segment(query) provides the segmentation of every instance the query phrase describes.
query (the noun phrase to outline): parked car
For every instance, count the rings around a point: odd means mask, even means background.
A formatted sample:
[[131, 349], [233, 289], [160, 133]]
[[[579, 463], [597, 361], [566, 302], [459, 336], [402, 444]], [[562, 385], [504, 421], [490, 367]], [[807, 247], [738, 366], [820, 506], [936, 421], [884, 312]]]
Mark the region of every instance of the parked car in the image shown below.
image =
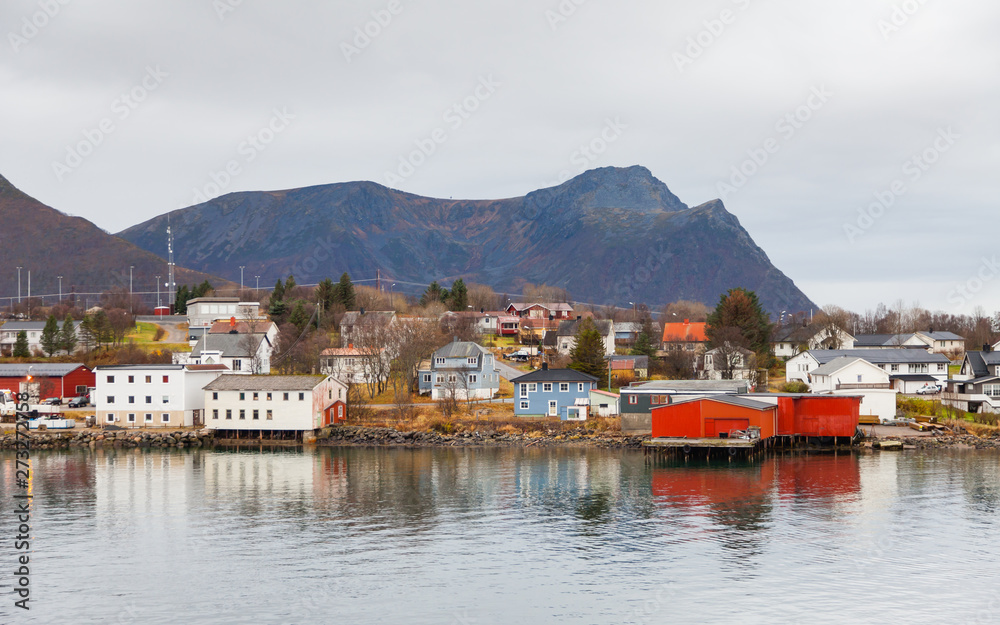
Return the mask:
[[917, 390], [916, 394], [922, 395], [937, 394], [941, 392], [943, 388], [939, 385], [927, 384], [926, 385]]
[[530, 353], [526, 350], [519, 350], [508, 354], [505, 356], [508, 360], [521, 361], [527, 361], [530, 357]]
[[62, 400], [58, 397], [51, 397], [45, 399], [41, 404], [48, 405], [62, 405]]
[[68, 408], [75, 408], [86, 407], [89, 403], [89, 397], [85, 396], [82, 396], [71, 399], [68, 403]]

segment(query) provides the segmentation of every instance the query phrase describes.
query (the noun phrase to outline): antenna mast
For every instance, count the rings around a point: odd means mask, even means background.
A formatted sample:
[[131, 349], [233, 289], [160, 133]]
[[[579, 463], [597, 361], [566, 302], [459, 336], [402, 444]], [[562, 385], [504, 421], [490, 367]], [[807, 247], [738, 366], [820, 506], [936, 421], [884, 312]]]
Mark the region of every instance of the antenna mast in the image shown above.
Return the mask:
[[173, 253], [173, 239], [170, 225], [169, 214], [168, 215], [167, 237], [168, 255], [168, 304], [172, 310], [176, 300], [175, 267]]

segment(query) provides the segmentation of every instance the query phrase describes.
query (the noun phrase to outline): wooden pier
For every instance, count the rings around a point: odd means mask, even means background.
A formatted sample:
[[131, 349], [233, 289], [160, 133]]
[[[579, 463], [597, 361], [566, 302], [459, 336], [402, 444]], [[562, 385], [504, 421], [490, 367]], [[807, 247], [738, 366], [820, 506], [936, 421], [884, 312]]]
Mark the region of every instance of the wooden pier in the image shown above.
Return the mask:
[[762, 438], [655, 438], [643, 443], [644, 453], [670, 457], [696, 457], [710, 459], [735, 459], [748, 460], [758, 458], [774, 447], [775, 437]]

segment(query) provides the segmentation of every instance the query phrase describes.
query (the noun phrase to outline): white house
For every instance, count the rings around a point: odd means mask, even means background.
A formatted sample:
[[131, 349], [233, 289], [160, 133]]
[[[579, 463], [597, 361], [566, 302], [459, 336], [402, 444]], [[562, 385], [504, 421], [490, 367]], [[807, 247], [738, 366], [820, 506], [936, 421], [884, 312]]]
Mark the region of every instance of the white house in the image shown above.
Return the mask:
[[187, 305], [187, 311], [189, 330], [189, 335], [196, 338], [205, 332], [217, 321], [224, 321], [234, 318], [238, 320], [255, 319], [265, 319], [260, 310], [259, 302], [244, 302], [235, 297], [202, 297], [188, 300]]
[[270, 361], [274, 347], [267, 334], [218, 334], [206, 333], [199, 338], [190, 354], [175, 354], [175, 362], [186, 364], [223, 364], [234, 373], [257, 374], [270, 374]]
[[958, 358], [965, 350], [965, 338], [950, 332], [936, 332], [932, 329], [927, 331], [919, 331], [911, 333], [861, 335], [856, 338], [855, 349], [885, 349], [908, 348], [925, 349], [931, 353], [944, 354], [954, 359]]
[[375, 355], [375, 351], [369, 352], [356, 348], [352, 344], [345, 348], [330, 348], [321, 352], [320, 359], [320, 372], [324, 375], [332, 375], [349, 384], [372, 384], [376, 382], [375, 377], [386, 379], [390, 370], [388, 352], [384, 348], [377, 350], [379, 355]]
[[[569, 355], [576, 344], [576, 339], [582, 319], [560, 321], [556, 335], [556, 350], [563, 355]], [[605, 355], [609, 356], [615, 354], [615, 335], [614, 322], [610, 320], [591, 320], [601, 336], [605, 347]]]
[[861, 358], [855, 357], [840, 357], [814, 369], [811, 373], [812, 382], [810, 386], [812, 391], [818, 393], [842, 390], [857, 390], [869, 388], [891, 389], [889, 374], [883, 369]]
[[95, 368], [96, 386], [94, 401], [96, 408], [96, 415], [99, 423], [124, 427], [176, 427], [200, 425], [204, 424], [204, 386], [227, 371], [224, 365], [199, 365], [155, 364], [151, 365], [126, 365], [102, 366]]
[[[18, 332], [25, 331], [28, 342], [29, 353], [42, 352], [41, 337], [46, 322], [40, 321], [7, 321], [0, 329], [0, 355], [8, 356], [13, 354]], [[81, 321], [74, 321], [74, 327], [78, 342], [80, 338], [79, 330]], [[63, 323], [59, 322], [58, 327], [61, 332]]]
[[801, 353], [789, 359], [786, 363], [786, 381], [798, 380], [812, 385], [811, 373], [821, 366], [843, 357], [860, 358], [887, 372], [894, 388], [905, 393], [911, 393], [928, 383], [944, 383], [948, 378], [948, 367], [951, 361], [944, 354], [933, 354], [921, 349], [898, 348], [894, 349], [815, 350]]
[[836, 326], [828, 326], [822, 327], [817, 325], [807, 326], [792, 325], [777, 328], [771, 340], [772, 351], [776, 357], [787, 359], [805, 350], [828, 349], [853, 349], [855, 345], [855, 338], [847, 332]]
[[721, 380], [725, 379], [740, 380], [753, 380], [755, 375], [755, 359], [752, 351], [741, 347], [719, 347], [705, 352], [702, 358], [701, 366], [698, 372], [700, 378], [707, 380]]
[[219, 438], [265, 438], [304, 441], [313, 431], [328, 425], [346, 421], [347, 385], [333, 376], [293, 376], [223, 375], [204, 386], [205, 426], [216, 431]]
[[594, 416], [607, 417], [618, 416], [620, 413], [620, 395], [595, 388], [590, 390], [590, 413]]

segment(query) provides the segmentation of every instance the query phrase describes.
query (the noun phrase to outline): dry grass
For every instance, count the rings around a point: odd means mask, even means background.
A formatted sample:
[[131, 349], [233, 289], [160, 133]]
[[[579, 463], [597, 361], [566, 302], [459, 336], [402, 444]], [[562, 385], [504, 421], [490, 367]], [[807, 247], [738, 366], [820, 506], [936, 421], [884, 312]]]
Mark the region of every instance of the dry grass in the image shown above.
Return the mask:
[[979, 437], [992, 437], [1000, 435], [1000, 426], [973, 422], [962, 419], [958, 420], [954, 419], [948, 419], [943, 423], [957, 433], [964, 431]]

